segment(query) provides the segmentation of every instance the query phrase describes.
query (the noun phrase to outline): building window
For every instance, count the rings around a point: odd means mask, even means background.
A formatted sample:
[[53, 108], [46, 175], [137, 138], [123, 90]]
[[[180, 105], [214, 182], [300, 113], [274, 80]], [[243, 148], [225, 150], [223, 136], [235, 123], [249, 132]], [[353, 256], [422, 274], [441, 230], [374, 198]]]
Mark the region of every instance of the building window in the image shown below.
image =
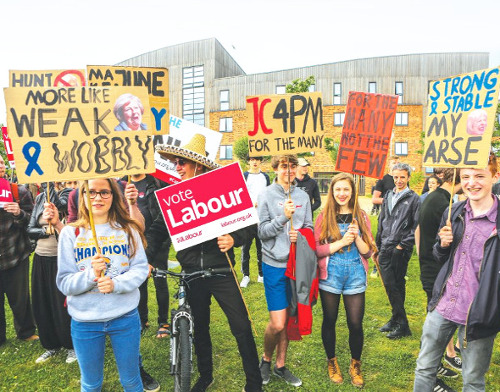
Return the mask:
[[286, 92], [286, 86], [284, 85], [277, 85], [275, 89], [277, 95], [278, 94], [285, 94]]
[[377, 93], [377, 83], [375, 82], [369, 82], [368, 85], [368, 92], [371, 93]]
[[219, 159], [222, 160], [232, 160], [233, 158], [233, 146], [231, 145], [221, 145], [220, 148], [220, 155]]
[[408, 154], [408, 143], [406, 142], [395, 142], [395, 154], [401, 156], [407, 156]]
[[220, 132], [231, 132], [233, 131], [232, 122], [232, 117], [229, 117], [225, 118], [220, 118], [219, 129]]
[[395, 125], [398, 126], [407, 126], [408, 124], [408, 113], [406, 112], [398, 112], [400, 113], [396, 113], [395, 121]]
[[316, 91], [316, 87], [315, 84], [311, 84], [308, 88], [308, 92], [314, 92]]
[[200, 125], [205, 126], [205, 121], [204, 109], [205, 103], [204, 78], [204, 66], [195, 66], [183, 68], [183, 118]]
[[229, 110], [229, 90], [221, 90], [220, 93], [220, 110]]
[[425, 167], [425, 173], [428, 174], [432, 175], [434, 172], [434, 168], [432, 167]]
[[398, 104], [402, 104], [403, 102], [403, 82], [396, 82], [395, 85], [395, 94], [398, 95]]
[[334, 126], [343, 126], [344, 122], [345, 113], [334, 113]]
[[333, 104], [336, 105], [340, 105], [341, 103], [341, 94], [342, 92], [341, 83], [334, 83], [333, 96]]

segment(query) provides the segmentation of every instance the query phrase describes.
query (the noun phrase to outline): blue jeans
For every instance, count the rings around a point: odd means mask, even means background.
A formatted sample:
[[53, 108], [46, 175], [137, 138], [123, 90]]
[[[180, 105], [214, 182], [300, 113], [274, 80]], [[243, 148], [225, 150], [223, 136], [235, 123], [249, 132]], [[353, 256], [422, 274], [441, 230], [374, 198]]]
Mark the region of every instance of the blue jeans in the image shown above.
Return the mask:
[[435, 310], [428, 313], [423, 327], [420, 352], [417, 361], [417, 367], [415, 373], [414, 392], [423, 392], [432, 391], [435, 385], [437, 370], [442, 358], [443, 353], [447, 345], [457, 328], [461, 351], [462, 361], [463, 392], [481, 391], [485, 391], [485, 374], [489, 368], [495, 335], [489, 337], [468, 342], [466, 348], [462, 347], [463, 340], [464, 336], [465, 326], [448, 320], [442, 316]]
[[71, 334], [81, 373], [81, 392], [87, 392], [100, 391], [102, 386], [106, 335], [110, 337], [121, 383], [126, 392], [143, 392], [143, 387], [139, 370], [140, 321], [138, 311], [135, 309], [120, 317], [106, 322], [87, 322], [71, 321]]

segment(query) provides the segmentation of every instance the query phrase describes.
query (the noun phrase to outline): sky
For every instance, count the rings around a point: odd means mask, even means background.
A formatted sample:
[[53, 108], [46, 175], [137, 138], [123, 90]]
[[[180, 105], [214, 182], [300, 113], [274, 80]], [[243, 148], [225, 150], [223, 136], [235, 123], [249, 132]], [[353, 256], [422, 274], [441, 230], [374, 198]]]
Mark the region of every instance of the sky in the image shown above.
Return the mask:
[[[0, 87], [8, 87], [8, 70], [84, 69], [88, 65], [111, 65], [134, 56], [164, 47], [186, 42], [213, 37], [217, 38], [243, 70], [248, 74], [315, 65], [360, 58], [417, 53], [452, 52], [490, 52], [490, 67], [500, 66], [500, 43], [498, 23], [500, 0], [422, 0], [417, 2], [405, 0], [211, 0], [182, 0], [178, 1], [156, 0], [0, 0], [1, 31], [0, 36]], [[6, 109], [2, 89], [0, 96], [0, 123], [6, 124]]]

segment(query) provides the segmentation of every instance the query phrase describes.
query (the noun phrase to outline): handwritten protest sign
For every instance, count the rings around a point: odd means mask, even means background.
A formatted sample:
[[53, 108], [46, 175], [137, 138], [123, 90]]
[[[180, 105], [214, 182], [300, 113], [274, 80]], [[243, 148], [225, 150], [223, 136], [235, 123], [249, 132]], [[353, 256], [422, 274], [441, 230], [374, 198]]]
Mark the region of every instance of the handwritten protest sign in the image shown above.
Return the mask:
[[322, 98], [321, 93], [303, 93], [299, 94], [290, 94], [247, 97], [246, 113], [249, 129], [248, 134], [249, 156], [260, 156], [282, 154], [294, 154], [322, 149], [323, 145], [324, 132]]
[[499, 76], [500, 68], [493, 68], [455, 76], [431, 82], [430, 89], [425, 129], [425, 139], [423, 161], [424, 166], [433, 167], [475, 167], [482, 168], [486, 167], [491, 146], [491, 139], [494, 128], [495, 115], [498, 102], [500, 80]]
[[[190, 141], [195, 134], [200, 134], [205, 136], [206, 141], [205, 148], [209, 159], [215, 161], [222, 137], [221, 133], [212, 130], [178, 117], [170, 115], [169, 127], [170, 131], [169, 135], [154, 136], [154, 145], [160, 144], [171, 145], [179, 147], [184, 145]], [[175, 165], [170, 161], [164, 158], [155, 151], [155, 162], [156, 172], [152, 175], [170, 184], [179, 182], [180, 178], [175, 169]]]
[[239, 163], [235, 163], [162, 189], [155, 192], [175, 250], [178, 251], [200, 243], [254, 224], [258, 223], [257, 213], [254, 207], [247, 189]]
[[8, 127], [2, 127], [2, 136], [6, 152], [10, 167], [13, 168], [15, 167], [14, 157], [13, 152], [12, 143], [8, 135], [7, 128]]
[[13, 147], [19, 181], [23, 183], [31, 183], [66, 180], [70, 179], [75, 180], [104, 177], [116, 177], [127, 174], [146, 173], [154, 171], [153, 149], [151, 139], [145, 131], [117, 131], [120, 122], [113, 114], [127, 106], [122, 106], [123, 97], [129, 98], [130, 93], [144, 104], [145, 110], [143, 120], [133, 117], [133, 121], [149, 123], [149, 108], [147, 90], [143, 87], [100, 87], [38, 88], [18, 88], [4, 88], [7, 110], [7, 122]]
[[336, 170], [374, 178], [383, 178], [384, 170], [388, 153], [397, 106], [398, 96], [357, 92], [349, 92], [341, 139], [337, 156]]
[[86, 82], [85, 75], [85, 71], [83, 70], [67, 69], [69, 70], [10, 70], [9, 75], [10, 87], [29, 87], [33, 88], [40, 87], [72, 87], [85, 86]]
[[0, 179], [0, 208], [4, 207], [6, 203], [13, 202], [13, 198], [9, 181], [7, 179], [1, 178]]
[[138, 87], [143, 86], [147, 87], [149, 98], [149, 104], [153, 120], [152, 134], [157, 135], [168, 134], [169, 114], [169, 95], [168, 70], [164, 68], [130, 67], [122, 66], [87, 66], [88, 80], [89, 86], [134, 86]]

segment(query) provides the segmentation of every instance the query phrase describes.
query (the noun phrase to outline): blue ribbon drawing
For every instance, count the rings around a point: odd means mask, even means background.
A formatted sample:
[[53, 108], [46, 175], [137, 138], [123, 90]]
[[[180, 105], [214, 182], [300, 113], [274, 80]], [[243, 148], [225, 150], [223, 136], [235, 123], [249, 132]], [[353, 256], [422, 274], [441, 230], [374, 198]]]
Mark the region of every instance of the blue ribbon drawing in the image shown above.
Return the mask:
[[[30, 176], [34, 169], [39, 175], [43, 175], [43, 171], [37, 162], [41, 152], [41, 148], [40, 144], [34, 141], [30, 141], [23, 146], [22, 152], [24, 156], [28, 163], [25, 173], [28, 176]], [[34, 151], [32, 155], [30, 151], [33, 147]]]

